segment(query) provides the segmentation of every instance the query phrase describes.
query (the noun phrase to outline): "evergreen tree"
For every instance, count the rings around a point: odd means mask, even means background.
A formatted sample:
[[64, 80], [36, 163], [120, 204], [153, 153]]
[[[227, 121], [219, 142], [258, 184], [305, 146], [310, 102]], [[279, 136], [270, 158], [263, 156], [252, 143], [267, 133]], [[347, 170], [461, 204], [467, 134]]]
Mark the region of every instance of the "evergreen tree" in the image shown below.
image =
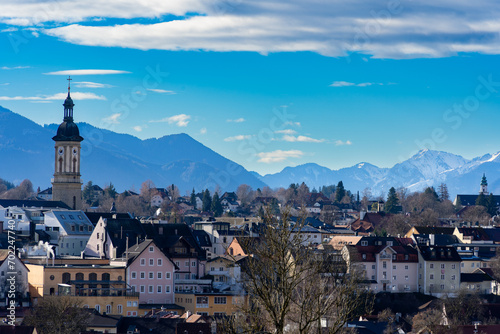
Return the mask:
[[93, 185], [92, 181], [88, 181], [88, 182], [84, 187], [82, 193], [82, 197], [85, 202], [90, 205], [92, 204], [93, 198]]
[[203, 203], [202, 207], [202, 211], [210, 211], [211, 209], [211, 198], [210, 193], [208, 189], [207, 188], [203, 194], [202, 203]]
[[441, 183], [439, 187], [439, 200], [442, 202], [449, 199], [449, 193], [447, 187], [448, 186], [444, 183]]
[[345, 189], [342, 181], [339, 181], [337, 187], [336, 186], [335, 198], [335, 202], [336, 202], [340, 203], [344, 197], [346, 193], [345, 194]]
[[439, 197], [434, 188], [435, 187], [427, 187], [424, 192], [424, 194], [428, 196], [434, 200], [437, 201], [439, 201]]
[[217, 192], [215, 192], [215, 193], [213, 196], [211, 206], [211, 210], [216, 218], [222, 215], [223, 210], [219, 196]]
[[193, 188], [190, 198], [190, 203], [194, 208], [195, 210], [196, 208], [196, 196], [194, 188]]
[[394, 187], [391, 187], [388, 193], [387, 202], [386, 200], [385, 207], [385, 212], [394, 214], [398, 212], [399, 200], [397, 196], [396, 191]]
[[487, 211], [491, 216], [495, 216], [497, 214], [498, 210], [494, 195], [491, 192], [487, 199]]
[[104, 189], [105, 193], [109, 198], [113, 198], [114, 199], [117, 194], [117, 192], [113, 184], [110, 182], [109, 186]]
[[486, 197], [483, 193], [480, 193], [476, 200], [476, 203], [474, 204], [486, 207], [488, 206], [488, 201]]

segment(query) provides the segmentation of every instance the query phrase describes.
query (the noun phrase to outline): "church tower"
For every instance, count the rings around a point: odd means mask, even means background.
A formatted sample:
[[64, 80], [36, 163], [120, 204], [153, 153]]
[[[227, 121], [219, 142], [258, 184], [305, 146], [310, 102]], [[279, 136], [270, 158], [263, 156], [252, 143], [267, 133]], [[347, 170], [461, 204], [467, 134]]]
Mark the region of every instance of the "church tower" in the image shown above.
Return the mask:
[[488, 190], [487, 188], [488, 184], [484, 172], [483, 175], [480, 186], [480, 193], [482, 193], [484, 195], [488, 195]]
[[74, 103], [70, 96], [70, 83], [71, 78], [68, 78], [68, 94], [64, 104], [64, 118], [57, 131], [57, 135], [52, 138], [55, 142], [55, 168], [54, 177], [52, 181], [52, 188], [53, 200], [63, 202], [73, 209], [77, 210], [82, 208], [82, 184], [80, 171], [81, 141], [84, 139], [79, 135], [79, 130], [73, 119], [73, 111]]

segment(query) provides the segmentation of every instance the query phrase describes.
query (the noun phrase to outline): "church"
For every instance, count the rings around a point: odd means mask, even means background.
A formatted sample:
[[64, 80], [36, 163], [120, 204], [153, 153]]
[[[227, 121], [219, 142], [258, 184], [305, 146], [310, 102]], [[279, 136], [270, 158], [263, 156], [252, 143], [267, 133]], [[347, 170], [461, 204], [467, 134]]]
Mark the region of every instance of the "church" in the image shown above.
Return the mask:
[[61, 201], [74, 210], [82, 210], [82, 184], [80, 171], [81, 161], [81, 143], [84, 138], [80, 136], [78, 127], [73, 118], [73, 110], [74, 104], [70, 94], [70, 83], [71, 78], [68, 78], [68, 95], [64, 102], [64, 116], [63, 121], [59, 126], [56, 135], [52, 138], [55, 142], [55, 162], [54, 177], [52, 180], [52, 201]]
[[[452, 203], [456, 206], [471, 206], [475, 205], [478, 198], [481, 194], [487, 197], [490, 195], [488, 191], [488, 186], [487, 179], [484, 173], [480, 185], [480, 189], [478, 194], [457, 194], [455, 199]], [[494, 201], [498, 207], [500, 204], [500, 195], [493, 195]]]

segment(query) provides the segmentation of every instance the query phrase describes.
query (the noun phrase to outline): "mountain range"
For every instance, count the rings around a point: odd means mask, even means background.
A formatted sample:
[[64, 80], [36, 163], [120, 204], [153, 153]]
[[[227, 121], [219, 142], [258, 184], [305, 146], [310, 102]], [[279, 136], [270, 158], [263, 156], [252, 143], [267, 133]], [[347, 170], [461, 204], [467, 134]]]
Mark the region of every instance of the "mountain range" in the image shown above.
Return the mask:
[[[442, 183], [446, 183], [451, 197], [458, 193], [473, 194], [478, 192], [481, 178], [484, 172], [488, 179], [490, 192], [500, 194], [500, 152], [493, 155], [489, 154], [469, 160], [451, 153], [423, 149], [410, 158], [389, 168], [381, 168], [366, 162], [337, 170], [333, 170], [314, 163], [284, 168], [281, 172], [262, 176], [224, 157], [184, 133], [144, 140], [129, 135], [98, 128], [86, 123], [78, 123], [80, 133], [85, 139], [82, 143], [82, 178], [85, 183], [89, 180], [103, 187], [112, 182], [117, 190], [134, 189], [138, 191], [143, 181], [150, 179], [160, 188], [174, 183], [184, 194], [194, 188], [198, 191], [206, 188], [213, 189], [218, 185], [222, 191], [233, 191], [241, 184], [248, 184], [254, 189], [261, 188], [267, 185], [272, 188], [287, 187], [292, 183], [306, 183], [310, 188], [336, 184], [342, 180], [346, 189], [355, 192], [370, 188], [373, 195], [386, 195], [390, 187], [405, 187], [410, 191], [420, 191], [429, 186], [437, 187]], [[0, 165], [0, 177], [16, 184], [26, 178], [30, 179], [35, 187], [49, 188], [54, 166], [54, 143], [51, 138], [57, 130], [58, 124], [41, 126], [26, 118], [0, 106], [0, 155], [3, 159]]]

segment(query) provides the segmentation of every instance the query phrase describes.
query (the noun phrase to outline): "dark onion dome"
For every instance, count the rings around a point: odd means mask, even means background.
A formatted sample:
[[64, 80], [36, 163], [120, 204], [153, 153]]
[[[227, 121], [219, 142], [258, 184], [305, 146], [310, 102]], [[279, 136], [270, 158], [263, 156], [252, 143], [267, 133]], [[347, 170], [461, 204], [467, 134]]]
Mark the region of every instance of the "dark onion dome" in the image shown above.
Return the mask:
[[73, 109], [74, 105], [73, 101], [70, 96], [69, 87], [68, 89], [68, 93], [67, 97], [64, 102], [63, 107], [64, 105], [64, 118], [57, 131], [57, 135], [52, 138], [55, 141], [72, 141], [81, 142], [84, 138], [80, 136], [78, 126], [74, 123], [73, 118]]
[[74, 141], [81, 142], [84, 138], [80, 136], [78, 126], [72, 120], [70, 121], [65, 121], [61, 123], [57, 131], [57, 135], [52, 138], [55, 141]]

